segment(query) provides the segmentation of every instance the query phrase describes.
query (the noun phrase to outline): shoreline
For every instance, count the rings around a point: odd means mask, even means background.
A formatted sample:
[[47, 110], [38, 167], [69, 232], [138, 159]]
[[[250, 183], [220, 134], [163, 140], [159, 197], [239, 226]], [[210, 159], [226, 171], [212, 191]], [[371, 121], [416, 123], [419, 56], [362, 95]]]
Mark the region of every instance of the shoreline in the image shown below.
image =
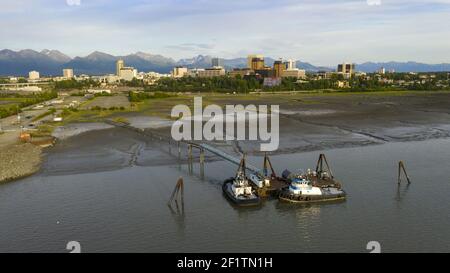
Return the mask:
[[1, 148], [2, 150], [0, 154], [0, 162], [2, 162], [0, 169], [0, 184], [16, 181], [32, 175], [38, 172], [41, 168], [43, 162], [42, 149], [41, 147], [28, 143], [23, 143], [21, 144], [12, 144]]

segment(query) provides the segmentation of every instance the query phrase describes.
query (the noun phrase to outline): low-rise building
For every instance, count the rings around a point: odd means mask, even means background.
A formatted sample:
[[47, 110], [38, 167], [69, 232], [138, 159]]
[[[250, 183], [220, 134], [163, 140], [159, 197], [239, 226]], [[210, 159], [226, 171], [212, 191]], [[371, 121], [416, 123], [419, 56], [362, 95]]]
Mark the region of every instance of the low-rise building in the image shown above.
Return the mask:
[[216, 77], [225, 76], [225, 69], [224, 69], [221, 67], [215, 67], [211, 68], [208, 68], [201, 71], [198, 71], [198, 77], [203, 78], [207, 78]]
[[245, 68], [241, 69], [233, 69], [233, 70], [228, 72], [228, 74], [230, 77], [234, 77], [241, 76], [239, 77], [244, 78], [246, 76], [253, 75], [254, 73], [254, 71], [252, 69], [248, 68]]
[[296, 68], [292, 69], [288, 69], [283, 71], [281, 77], [286, 78], [291, 77], [299, 79], [303, 79], [306, 78], [306, 71], [301, 69], [297, 69]]
[[40, 73], [36, 71], [30, 71], [29, 74], [29, 80], [36, 81], [34, 80], [39, 80], [40, 76]]
[[336, 84], [337, 87], [340, 88], [350, 88], [350, 83], [347, 81], [337, 81]]
[[266, 87], [273, 87], [281, 85], [282, 81], [282, 79], [281, 78], [277, 78], [267, 77], [268, 78], [264, 78], [263, 86], [264, 85]]
[[88, 88], [87, 93], [92, 94], [102, 94], [104, 93], [111, 94], [111, 90], [109, 89], [89, 89]]
[[66, 79], [70, 79], [74, 78], [74, 74], [73, 69], [63, 69], [63, 77]]
[[171, 75], [172, 75], [173, 78], [180, 78], [186, 76], [188, 73], [188, 68], [186, 67], [175, 67], [172, 71]]
[[120, 80], [128, 81], [132, 81], [133, 79], [137, 77], [137, 71], [135, 68], [131, 67], [124, 67], [120, 69], [120, 77], [119, 75]]

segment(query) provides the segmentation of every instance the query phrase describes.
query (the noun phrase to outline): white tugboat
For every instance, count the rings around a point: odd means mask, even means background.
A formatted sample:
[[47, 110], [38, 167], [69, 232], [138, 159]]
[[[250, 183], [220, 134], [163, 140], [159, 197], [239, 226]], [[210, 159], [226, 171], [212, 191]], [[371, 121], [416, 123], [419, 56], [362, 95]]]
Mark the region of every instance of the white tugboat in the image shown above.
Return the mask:
[[231, 201], [237, 205], [242, 206], [248, 206], [259, 205], [261, 201], [252, 187], [249, 183], [245, 173], [245, 158], [243, 158], [240, 165], [238, 170], [236, 176], [225, 181], [222, 187], [224, 193]]
[[333, 201], [344, 200], [346, 197], [346, 193], [342, 190], [338, 188], [334, 187], [319, 187], [313, 186], [312, 182], [308, 179], [306, 175], [297, 175], [291, 179], [291, 184], [286, 188], [282, 190], [279, 196], [279, 200], [294, 203], [303, 203], [320, 202]]

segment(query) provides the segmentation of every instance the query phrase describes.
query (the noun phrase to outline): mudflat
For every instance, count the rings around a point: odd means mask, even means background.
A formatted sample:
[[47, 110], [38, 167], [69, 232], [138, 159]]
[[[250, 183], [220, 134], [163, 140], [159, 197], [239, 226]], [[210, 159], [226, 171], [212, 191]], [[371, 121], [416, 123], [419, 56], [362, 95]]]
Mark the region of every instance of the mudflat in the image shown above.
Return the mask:
[[[450, 137], [450, 92], [377, 92], [373, 93], [273, 94], [252, 94], [243, 96], [223, 95], [203, 95], [204, 101], [209, 104], [213, 103], [223, 106], [229, 104], [244, 104], [267, 105], [276, 104], [280, 106], [280, 147], [274, 154], [286, 154], [346, 147], [353, 147], [388, 143], [393, 142], [416, 141]], [[53, 148], [47, 150], [49, 161], [44, 167], [49, 173], [87, 172], [116, 169], [131, 165], [153, 166], [173, 164], [177, 154], [175, 146], [169, 147], [167, 140], [157, 141], [148, 139], [132, 131], [120, 128], [109, 128], [101, 130], [88, 131], [61, 141]], [[170, 138], [170, 122], [161, 122], [161, 118], [148, 118], [148, 113], [137, 112], [127, 114], [127, 120], [138, 120], [139, 127], [165, 134]], [[254, 141], [213, 142], [213, 144], [230, 153], [246, 152], [250, 155], [259, 155], [259, 143]], [[168, 116], [172, 107], [177, 104], [184, 103], [191, 106], [193, 95], [181, 98], [161, 100], [154, 103], [156, 109], [152, 109], [151, 115]], [[182, 153], [184, 159], [186, 151], [183, 147]], [[215, 160], [212, 155], [206, 160]]]

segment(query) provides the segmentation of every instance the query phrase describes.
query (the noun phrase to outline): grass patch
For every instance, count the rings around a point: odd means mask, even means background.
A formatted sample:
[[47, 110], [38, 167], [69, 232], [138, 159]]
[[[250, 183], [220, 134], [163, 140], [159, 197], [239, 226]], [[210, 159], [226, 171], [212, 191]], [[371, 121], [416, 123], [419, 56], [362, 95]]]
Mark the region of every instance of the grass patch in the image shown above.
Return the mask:
[[113, 121], [119, 123], [130, 124], [130, 122], [128, 121], [129, 120], [123, 117], [117, 117], [113, 119]]
[[47, 125], [42, 125], [38, 126], [37, 130], [32, 132], [31, 131], [31, 136], [34, 137], [47, 137], [51, 136], [55, 128], [55, 126], [49, 125], [45, 124]]
[[33, 118], [32, 121], [33, 122], [37, 121], [47, 116], [55, 113], [56, 111], [57, 110], [53, 108], [51, 109], [50, 110], [39, 115]]

